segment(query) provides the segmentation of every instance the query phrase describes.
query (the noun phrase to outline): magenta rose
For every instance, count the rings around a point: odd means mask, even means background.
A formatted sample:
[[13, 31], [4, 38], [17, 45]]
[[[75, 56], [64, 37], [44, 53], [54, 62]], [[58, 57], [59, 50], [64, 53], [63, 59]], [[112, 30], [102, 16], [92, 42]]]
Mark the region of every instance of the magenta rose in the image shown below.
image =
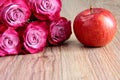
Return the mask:
[[23, 35], [24, 41], [24, 45], [25, 49], [31, 53], [37, 53], [43, 50], [46, 45], [46, 41], [48, 36], [48, 31], [47, 27], [48, 27], [45, 22], [44, 22], [34, 21], [36, 22], [31, 22], [27, 27]]
[[61, 0], [28, 0], [29, 5], [31, 8], [34, 14], [38, 19], [43, 20], [54, 20], [58, 18], [59, 16], [60, 18], [60, 14], [62, 3], [61, 5]]
[[31, 12], [25, 1], [26, 0], [6, 0], [8, 1], [4, 0], [3, 1], [1, 0], [0, 1], [2, 1], [0, 8], [0, 16], [1, 20], [3, 23], [4, 24], [7, 26], [10, 26], [16, 29], [17, 28], [22, 26], [27, 22], [31, 15]]
[[19, 37], [19, 36], [17, 32], [13, 29], [9, 27], [8, 29], [4, 31], [2, 35], [0, 37], [0, 46], [1, 50], [2, 50], [7, 53], [5, 54], [8, 55], [18, 54], [20, 50], [20, 46], [19, 42], [20, 44]]
[[52, 22], [50, 25], [50, 29], [49, 38], [48, 37], [49, 42], [53, 45], [58, 45], [62, 43], [66, 40], [69, 39], [70, 36], [72, 32], [71, 29], [71, 22], [66, 19], [67, 18], [62, 17], [61, 18], [57, 20]]

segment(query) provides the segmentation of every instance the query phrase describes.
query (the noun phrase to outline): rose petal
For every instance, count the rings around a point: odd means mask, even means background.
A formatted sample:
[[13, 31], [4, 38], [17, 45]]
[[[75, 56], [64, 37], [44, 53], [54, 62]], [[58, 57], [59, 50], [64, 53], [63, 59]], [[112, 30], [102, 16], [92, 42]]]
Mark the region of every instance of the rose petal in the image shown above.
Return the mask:
[[6, 56], [6, 53], [8, 52], [6, 52], [1, 49], [0, 50], [0, 55], [1, 57]]

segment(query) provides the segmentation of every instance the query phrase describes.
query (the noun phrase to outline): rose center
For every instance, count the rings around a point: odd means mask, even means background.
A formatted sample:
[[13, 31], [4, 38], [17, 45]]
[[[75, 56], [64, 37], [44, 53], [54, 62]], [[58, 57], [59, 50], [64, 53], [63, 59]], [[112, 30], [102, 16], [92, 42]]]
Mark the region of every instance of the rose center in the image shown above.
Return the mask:
[[14, 48], [17, 44], [17, 43], [16, 39], [15, 41], [12, 40], [15, 40], [10, 38], [10, 37], [4, 37], [3, 42], [3, 46], [10, 49]]
[[22, 11], [19, 9], [12, 10], [14, 9], [10, 10], [8, 13], [8, 17], [10, 20], [11, 21], [17, 21], [15, 22], [22, 20], [24, 15]]
[[25, 15], [23, 11], [22, 11], [18, 5], [11, 5], [7, 7], [6, 12], [8, 14], [5, 15], [8, 22], [12, 23], [13, 24], [17, 24], [22, 22], [26, 22], [24, 20]]
[[8, 44], [11, 45], [13, 44], [13, 41], [9, 40], [8, 39]]
[[39, 43], [39, 34], [35, 33], [29, 33], [27, 37], [27, 39], [30, 45], [35, 45]]
[[41, 10], [46, 11], [52, 11], [50, 10], [54, 9], [53, 5], [50, 0], [42, 0], [40, 7]]
[[65, 29], [64, 28], [60, 26], [55, 26], [57, 27], [53, 27], [51, 36], [54, 40], [58, 41], [64, 38], [65, 34]]

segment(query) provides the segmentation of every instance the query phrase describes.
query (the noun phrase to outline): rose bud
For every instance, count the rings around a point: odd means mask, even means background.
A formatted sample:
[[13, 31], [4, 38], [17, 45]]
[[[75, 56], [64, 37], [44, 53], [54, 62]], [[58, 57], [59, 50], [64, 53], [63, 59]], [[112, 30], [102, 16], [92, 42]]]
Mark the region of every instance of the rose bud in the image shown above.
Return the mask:
[[3, 0], [1, 4], [3, 6], [0, 6], [0, 16], [1, 20], [6, 26], [10, 26], [16, 29], [16, 28], [21, 27], [25, 24], [30, 17], [31, 16], [31, 12], [26, 3], [25, 0], [7, 0], [7, 3], [6, 0]]
[[60, 13], [62, 5], [61, 0], [28, 0], [28, 3], [31, 8], [31, 9], [36, 17], [41, 20], [54, 20], [60, 17]]
[[71, 22], [66, 19], [67, 18], [62, 17], [56, 21], [53, 21], [50, 25], [50, 31], [48, 41], [53, 45], [58, 45], [62, 43], [66, 40], [69, 39], [70, 36], [72, 32], [71, 29]]
[[47, 27], [48, 27], [45, 22], [33, 21], [35, 22], [31, 22], [27, 27], [23, 35], [24, 41], [24, 45], [25, 49], [31, 53], [37, 53], [43, 50], [47, 43], [46, 42], [48, 35], [48, 31]]
[[13, 28], [9, 27], [8, 29], [4, 31], [5, 32], [1, 35], [0, 40], [1, 38], [0, 43], [0, 48], [6, 52], [6, 55], [18, 54], [20, 47], [19, 41], [20, 43], [19, 39], [19, 35], [18, 34]]

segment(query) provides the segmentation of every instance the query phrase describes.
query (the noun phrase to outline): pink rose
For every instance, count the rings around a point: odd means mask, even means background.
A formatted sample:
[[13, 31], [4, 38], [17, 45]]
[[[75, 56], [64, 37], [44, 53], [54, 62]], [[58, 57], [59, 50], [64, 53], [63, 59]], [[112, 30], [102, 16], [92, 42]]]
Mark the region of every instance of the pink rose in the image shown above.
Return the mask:
[[61, 6], [62, 6], [61, 0], [28, 0], [29, 5], [31, 8], [34, 14], [38, 19], [43, 20], [54, 20], [60, 17]]
[[17, 28], [22, 26], [27, 22], [31, 15], [31, 12], [25, 1], [26, 0], [2, 0], [4, 1], [0, 0], [1, 1], [3, 2], [0, 4], [0, 16], [1, 20], [3, 23], [4, 24], [7, 26], [10, 26], [16, 29]]
[[48, 27], [45, 22], [41, 22], [35, 21], [36, 22], [31, 22], [27, 27], [23, 35], [24, 41], [24, 45], [25, 49], [31, 53], [37, 53], [43, 50], [43, 49], [46, 45], [46, 41], [48, 36], [48, 32], [47, 27]]
[[72, 32], [71, 29], [71, 22], [69, 21], [65, 18], [62, 17], [56, 21], [53, 21], [50, 25], [50, 29], [49, 38], [48, 39], [51, 44], [56, 45], [63, 43], [65, 40], [69, 39], [70, 36]]
[[20, 47], [19, 41], [20, 43], [19, 38], [19, 36], [17, 32], [13, 29], [11, 28], [7, 28], [9, 29], [5, 30], [3, 34], [1, 34], [0, 39], [0, 48], [7, 53], [5, 54], [7, 55], [18, 54]]

